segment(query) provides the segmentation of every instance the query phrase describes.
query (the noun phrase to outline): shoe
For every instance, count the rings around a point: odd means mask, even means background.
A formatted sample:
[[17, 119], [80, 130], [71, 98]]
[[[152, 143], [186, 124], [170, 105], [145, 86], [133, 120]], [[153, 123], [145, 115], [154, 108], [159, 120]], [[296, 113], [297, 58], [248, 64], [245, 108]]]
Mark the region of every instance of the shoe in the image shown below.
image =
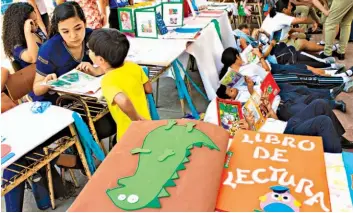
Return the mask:
[[353, 79], [350, 80], [344, 84], [344, 86], [343, 91], [347, 93], [349, 93], [353, 92]]
[[329, 56], [325, 55], [324, 51], [323, 51], [319, 53], [319, 58], [324, 59], [332, 57], [333, 56]]
[[345, 54], [338, 53], [337, 51], [333, 51], [332, 54], [333, 57], [336, 57], [340, 60], [345, 60]]
[[344, 101], [340, 100], [341, 101], [335, 101], [334, 105], [334, 109], [336, 109], [344, 113], [346, 112], [346, 105]]
[[327, 62], [326, 63], [332, 64], [336, 62], [335, 58], [333, 57], [328, 57], [323, 59]]
[[340, 86], [333, 88], [331, 92], [330, 91], [330, 95], [333, 100], [344, 90], [345, 84], [345, 83]]
[[343, 149], [353, 149], [353, 142], [349, 141], [349, 140], [342, 136], [341, 139], [341, 145]]
[[345, 72], [346, 70], [344, 65], [340, 64], [336, 64], [337, 72], [336, 70], [335, 74], [340, 74]]

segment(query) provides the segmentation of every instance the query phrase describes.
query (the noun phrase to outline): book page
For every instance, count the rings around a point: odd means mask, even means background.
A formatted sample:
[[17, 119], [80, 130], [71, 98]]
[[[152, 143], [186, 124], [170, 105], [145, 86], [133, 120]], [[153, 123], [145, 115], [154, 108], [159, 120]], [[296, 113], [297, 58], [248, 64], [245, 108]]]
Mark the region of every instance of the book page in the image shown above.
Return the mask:
[[59, 77], [57, 81], [50, 81], [46, 84], [54, 88], [52, 89], [54, 90], [75, 93], [89, 94], [93, 94], [97, 92], [100, 88], [101, 87], [100, 83], [102, 76], [100, 77], [95, 77], [82, 72], [78, 70], [75, 69]]
[[242, 59], [245, 64], [247, 64], [251, 63], [256, 64], [260, 62], [259, 57], [252, 53], [253, 47], [250, 45], [249, 44], [245, 50], [240, 54]]

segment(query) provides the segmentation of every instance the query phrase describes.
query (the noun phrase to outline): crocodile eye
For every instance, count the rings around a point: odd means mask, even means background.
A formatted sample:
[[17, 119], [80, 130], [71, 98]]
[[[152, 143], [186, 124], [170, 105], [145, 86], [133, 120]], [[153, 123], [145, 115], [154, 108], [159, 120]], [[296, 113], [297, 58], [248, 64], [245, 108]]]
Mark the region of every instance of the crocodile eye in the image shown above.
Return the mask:
[[118, 200], [122, 201], [126, 199], [126, 195], [125, 194], [121, 194], [119, 195], [118, 196]]
[[129, 196], [127, 200], [128, 202], [132, 204], [138, 202], [139, 198], [137, 195], [132, 194], [132, 195]]

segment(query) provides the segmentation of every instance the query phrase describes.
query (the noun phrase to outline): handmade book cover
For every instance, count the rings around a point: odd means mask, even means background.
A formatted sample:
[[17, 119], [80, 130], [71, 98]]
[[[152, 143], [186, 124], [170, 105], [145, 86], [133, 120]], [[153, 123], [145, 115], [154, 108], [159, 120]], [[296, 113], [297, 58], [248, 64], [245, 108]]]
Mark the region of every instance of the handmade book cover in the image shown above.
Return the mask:
[[234, 87], [236, 85], [240, 85], [244, 83], [245, 82], [244, 77], [243, 75], [238, 72], [236, 72], [230, 68], [229, 68], [227, 72], [220, 81], [220, 84], [224, 85], [228, 87]]
[[163, 19], [167, 27], [178, 27], [183, 26], [184, 18], [184, 12], [183, 3], [181, 2], [163, 2], [162, 7], [163, 13], [162, 11]]
[[236, 133], [226, 157], [220, 190], [216, 206], [217, 210], [235, 212], [252, 212], [256, 211], [265, 212], [327, 212], [331, 211], [330, 199], [327, 180], [322, 141], [320, 137], [278, 134], [262, 133], [241, 130]]
[[245, 116], [250, 115], [251, 112], [254, 117], [255, 129], [257, 131], [263, 126], [266, 121], [266, 117], [268, 112], [264, 109], [266, 108], [260, 105], [262, 105], [260, 98], [261, 100], [261, 96], [255, 91], [254, 92], [249, 99], [245, 104], [243, 108], [243, 113], [244, 111]]
[[132, 122], [128, 130], [110, 152], [93, 176], [68, 210], [70, 212], [74, 211], [83, 212], [87, 211], [94, 212], [100, 211], [107, 212], [135, 211], [150, 212], [211, 212], [215, 210], [219, 187], [221, 180], [224, 159], [229, 139], [228, 133], [219, 126], [194, 120], [181, 119], [179, 120], [165, 120]]
[[156, 6], [154, 6], [150, 7], [138, 8], [134, 10], [134, 14], [136, 23], [136, 37], [147, 38], [158, 38], [157, 16], [156, 13]]
[[239, 130], [239, 122], [242, 118], [243, 119], [241, 102], [235, 101], [225, 100], [223, 99], [217, 98], [217, 103], [218, 121], [219, 125], [229, 132], [231, 138], [233, 138], [234, 134]]
[[101, 87], [100, 83], [101, 77], [95, 77], [75, 69], [73, 69], [73, 70], [61, 76], [55, 81], [49, 81], [49, 82], [45, 84], [48, 85], [52, 87], [54, 91], [59, 91], [72, 93], [83, 94], [93, 94], [97, 92]]
[[270, 103], [272, 103], [275, 97], [279, 94], [280, 90], [280, 88], [278, 86], [271, 73], [268, 73], [262, 83], [260, 87], [262, 92], [265, 93], [265, 92], [269, 95], [269, 99]]

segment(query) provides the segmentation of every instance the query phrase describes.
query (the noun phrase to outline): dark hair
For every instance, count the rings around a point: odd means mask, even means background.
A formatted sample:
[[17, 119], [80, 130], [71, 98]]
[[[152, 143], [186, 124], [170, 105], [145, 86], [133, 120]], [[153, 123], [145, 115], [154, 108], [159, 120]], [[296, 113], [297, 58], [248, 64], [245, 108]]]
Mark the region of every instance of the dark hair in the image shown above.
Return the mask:
[[121, 33], [115, 29], [100, 29], [92, 32], [92, 33], [89, 39], [88, 46], [90, 50], [94, 52], [96, 56], [100, 56], [104, 58], [113, 68], [117, 68], [123, 65], [125, 59], [129, 50], [130, 45], [128, 40], [125, 35]]
[[226, 94], [226, 89], [228, 88], [224, 85], [219, 85], [221, 86], [217, 89], [216, 93], [219, 98], [226, 99], [230, 99], [231, 97]]
[[276, 12], [278, 12], [282, 13], [284, 11], [282, 10], [288, 8], [289, 3], [291, 3], [290, 0], [278, 0], [273, 8], [271, 8], [270, 13], [270, 17], [273, 18], [276, 14]]
[[245, 24], [240, 24], [238, 28], [240, 30], [245, 29], [249, 29], [249, 25], [244, 23]]
[[236, 61], [237, 57], [238, 56], [240, 55], [238, 51], [234, 48], [232, 47], [228, 47], [230, 48], [225, 49], [222, 55], [221, 61], [224, 65], [219, 75], [219, 79], [222, 79], [223, 77], [226, 73], [231, 65]]
[[66, 2], [59, 5], [55, 7], [51, 21], [51, 24], [49, 32], [49, 38], [50, 38], [59, 33], [58, 30], [58, 26], [59, 22], [64, 21], [70, 18], [75, 17], [79, 17], [86, 24], [86, 20], [85, 15], [82, 9], [79, 5], [79, 4], [73, 1], [74, 2]]
[[16, 45], [27, 47], [24, 31], [24, 25], [26, 20], [30, 18], [31, 13], [34, 12], [34, 8], [30, 4], [26, 3], [12, 3], [5, 12], [4, 17], [3, 23], [2, 36], [4, 48], [5, 55], [10, 58], [14, 57], [13, 56], [13, 51]]

